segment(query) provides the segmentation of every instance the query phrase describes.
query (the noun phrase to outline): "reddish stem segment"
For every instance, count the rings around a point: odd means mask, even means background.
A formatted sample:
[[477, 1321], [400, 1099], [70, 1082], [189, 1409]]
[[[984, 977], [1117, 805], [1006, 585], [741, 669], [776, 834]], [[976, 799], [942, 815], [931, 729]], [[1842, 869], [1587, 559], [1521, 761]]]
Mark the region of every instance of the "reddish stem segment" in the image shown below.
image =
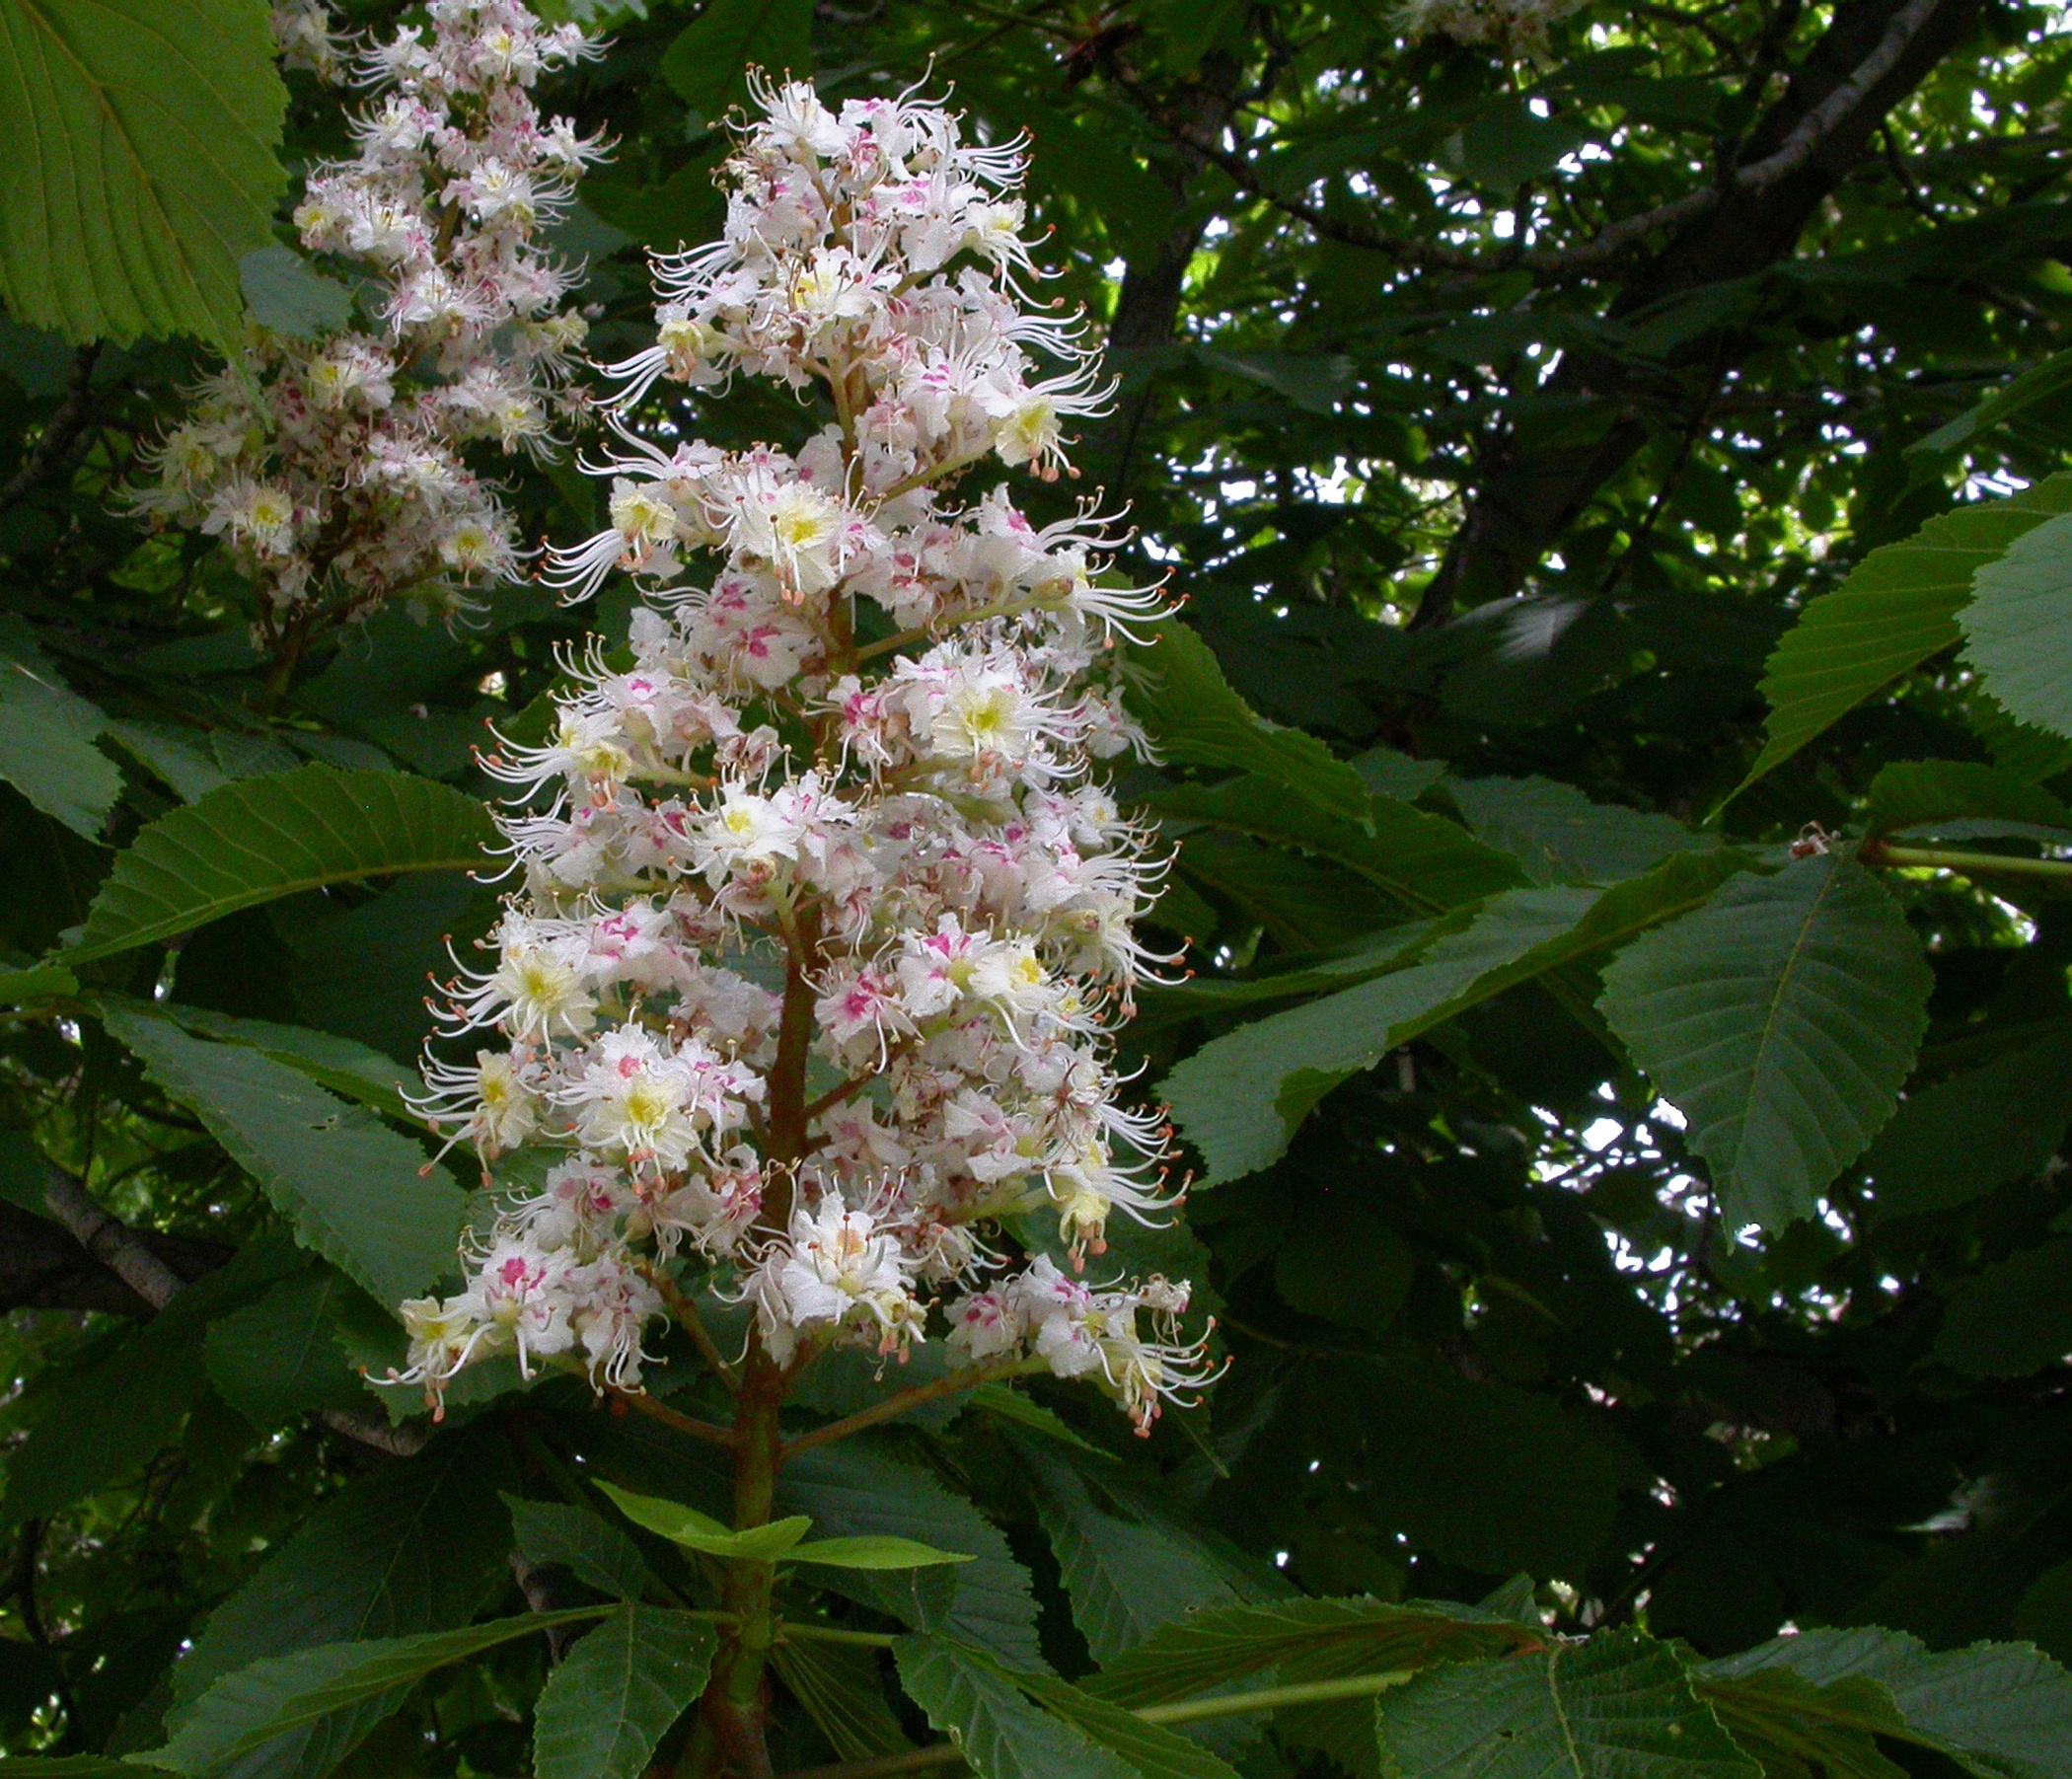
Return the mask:
[[[725, 1565], [720, 1605], [729, 1618], [700, 1708], [699, 1720], [677, 1770], [682, 1779], [715, 1779], [728, 1772], [740, 1779], [770, 1779], [765, 1669], [777, 1632], [772, 1606], [774, 1564], [734, 1559]], [[758, 1226], [775, 1235], [789, 1227], [794, 1169], [806, 1149], [810, 1113], [805, 1090], [816, 997], [808, 966], [818, 947], [820, 925], [817, 909], [786, 925], [786, 975], [775, 1062], [768, 1077], [765, 1201]], [[740, 1370], [733, 1427], [728, 1437], [734, 1452], [733, 1526], [744, 1530], [770, 1521], [782, 1449], [778, 1416], [793, 1375], [768, 1353], [755, 1332]]]

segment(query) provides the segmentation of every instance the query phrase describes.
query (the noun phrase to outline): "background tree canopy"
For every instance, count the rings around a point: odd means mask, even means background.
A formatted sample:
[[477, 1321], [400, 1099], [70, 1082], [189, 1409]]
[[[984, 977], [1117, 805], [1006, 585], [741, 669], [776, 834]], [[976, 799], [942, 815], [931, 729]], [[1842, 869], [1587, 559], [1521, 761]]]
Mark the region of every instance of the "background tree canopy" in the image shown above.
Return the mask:
[[[713, 235], [724, 120], [753, 65], [812, 74], [830, 100], [930, 84], [995, 140], [1026, 131], [1061, 302], [1101, 322], [1121, 391], [1041, 518], [1096, 487], [1131, 512], [1135, 578], [1169, 574], [1186, 620], [1137, 663], [1136, 708], [1164, 757], [1118, 785], [1179, 848], [1157, 923], [1194, 974], [1147, 996], [1127, 1040], [1196, 1169], [1185, 1228], [1129, 1232], [1113, 1263], [1195, 1278], [1232, 1365], [1206, 1404], [1135, 1442], [1108, 1409], [1046, 1382], [947, 1399], [795, 1462], [777, 1504], [830, 1536], [904, 1536], [977, 1560], [950, 1570], [840, 1571], [775, 1659], [775, 1766], [922, 1771], [944, 1731], [986, 1778], [1509, 1774], [2072, 1775], [2072, 1680], [2029, 1649], [2072, 1661], [2072, 1214], [2062, 1153], [2072, 1103], [2072, 140], [2061, 8], [1960, 0], [1589, 4], [1532, 41], [1463, 43], [1371, 7], [1294, 0], [552, 0], [610, 43], [551, 98], [616, 146], [555, 244], [587, 260], [599, 360], [652, 339], [643, 257]], [[572, 1380], [486, 1373], [440, 1426], [359, 1379], [399, 1350], [389, 1304], [437, 1284], [475, 1203], [407, 1114], [427, 976], [491, 922], [478, 738], [544, 724], [559, 645], [626, 634], [629, 590], [571, 611], [524, 585], [458, 630], [396, 607], [284, 654], [253, 645], [254, 594], [215, 538], [140, 531], [117, 495], [247, 319], [285, 335], [335, 326], [353, 291], [286, 246], [302, 173], [346, 145], [336, 97], [275, 67], [262, 10], [242, 0], [0, 1], [0, 1339], [16, 1385], [0, 1408], [0, 1774], [108, 1773], [144, 1750], [186, 1773], [631, 1775], [670, 1759], [709, 1650], [707, 1547], [619, 1516], [598, 1485], [711, 1505], [711, 1449]], [[563, 463], [496, 460], [526, 540], [595, 532], [599, 486]], [[741, 444], [789, 422], [747, 385], [695, 406], [700, 432]], [[915, 1380], [831, 1365], [797, 1418], [849, 1416]], [[1273, 1715], [1217, 1715], [1205, 1693], [1307, 1687]], [[687, 1346], [654, 1388], [694, 1414], [705, 1389]]]

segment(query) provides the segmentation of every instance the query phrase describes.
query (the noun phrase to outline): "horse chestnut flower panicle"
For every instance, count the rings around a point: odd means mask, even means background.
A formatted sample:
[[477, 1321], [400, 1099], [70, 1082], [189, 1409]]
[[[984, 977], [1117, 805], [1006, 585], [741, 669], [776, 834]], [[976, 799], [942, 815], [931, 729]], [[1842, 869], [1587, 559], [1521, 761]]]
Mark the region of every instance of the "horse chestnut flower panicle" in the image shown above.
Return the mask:
[[568, 376], [588, 324], [565, 300], [580, 274], [542, 250], [536, 232], [564, 212], [578, 178], [601, 150], [560, 118], [543, 118], [529, 92], [540, 75], [596, 53], [577, 28], [545, 26], [516, 0], [430, 0], [429, 27], [409, 26], [353, 55], [316, 0], [297, 0], [272, 15], [284, 61], [333, 85], [353, 78], [376, 95], [355, 119], [356, 156], [313, 171], [294, 218], [305, 248], [351, 263], [369, 287], [360, 300], [373, 329], [300, 339], [254, 325], [243, 362], [205, 383], [191, 411], [152, 452], [153, 482], [130, 490], [132, 505], [152, 521], [222, 536], [258, 591], [257, 635], [268, 647], [315, 626], [359, 620], [397, 596], [450, 619], [471, 609], [470, 588], [517, 578], [523, 558], [497, 491], [466, 460], [478, 440], [503, 454], [548, 452], [556, 425], [585, 418], [588, 397]]
[[[1184, 1284], [1087, 1284], [1044, 1253], [1012, 1257], [1012, 1221], [1039, 1214], [1069, 1266], [1103, 1252], [1110, 1217], [1167, 1218], [1162, 1119], [1122, 1105], [1109, 1034], [1154, 958], [1134, 935], [1159, 868], [1094, 773], [1096, 761], [1147, 750], [1113, 684], [1114, 637], [1163, 615], [1157, 593], [1104, 584], [1091, 515], [1039, 528], [998, 487], [959, 505], [952, 484], [987, 459], [1051, 479], [1066, 468], [1064, 425], [1106, 395], [1076, 324], [1031, 302], [1017, 148], [967, 144], [949, 112], [909, 99], [852, 101], [831, 113], [808, 85], [757, 86], [761, 113], [728, 161], [725, 239], [659, 263], [656, 344], [621, 363], [608, 531], [555, 556], [550, 577], [580, 594], [625, 571], [648, 600], [631, 615], [629, 663], [577, 659], [550, 738], [490, 760], [519, 805], [503, 824], [517, 878], [486, 969], [456, 981], [444, 1022], [474, 1055], [427, 1065], [426, 1116], [488, 1162], [518, 1146], [560, 1151], [540, 1192], [507, 1202], [460, 1297], [409, 1303], [410, 1380], [436, 1396], [474, 1359], [583, 1354], [598, 1381], [631, 1386], [665, 1295], [709, 1285], [753, 1309], [751, 1342], [787, 1371], [844, 1343], [895, 1358], [940, 1331], [966, 1365], [1092, 1379], [1143, 1428], [1206, 1377], [1205, 1342], [1180, 1335]], [[715, 391], [739, 374], [827, 391], [834, 417], [792, 451], [642, 438], [630, 416], [659, 383]], [[689, 572], [700, 554], [719, 558], [708, 582]]]

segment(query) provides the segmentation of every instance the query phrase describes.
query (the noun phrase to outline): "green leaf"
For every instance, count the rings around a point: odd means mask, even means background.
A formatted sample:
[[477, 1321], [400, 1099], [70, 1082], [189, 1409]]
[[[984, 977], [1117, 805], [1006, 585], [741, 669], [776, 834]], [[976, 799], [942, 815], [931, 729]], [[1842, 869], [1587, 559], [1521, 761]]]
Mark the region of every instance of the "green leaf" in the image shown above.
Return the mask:
[[2072, 350], [2058, 352], [2021, 373], [1960, 416], [1906, 447], [1903, 455], [1916, 461], [1944, 456], [2030, 408], [2072, 387]]
[[0, 1006], [14, 1006], [44, 998], [65, 998], [78, 994], [79, 984], [70, 971], [56, 965], [41, 965], [18, 970], [0, 971]]
[[494, 827], [482, 803], [434, 781], [397, 773], [346, 772], [312, 764], [279, 776], [232, 783], [147, 826], [121, 854], [95, 899], [80, 945], [62, 957], [67, 964], [109, 955], [186, 932], [241, 909], [323, 886], [401, 873], [473, 869], [482, 862], [482, 846], [494, 838]]
[[760, 67], [773, 78], [811, 76], [812, 64], [810, 45], [811, 0], [708, 0], [697, 19], [674, 39], [659, 61], [660, 74], [705, 123], [716, 123], [730, 105], [746, 96], [744, 74], [751, 67]]
[[663, 1735], [703, 1689], [716, 1643], [711, 1626], [679, 1611], [628, 1602], [581, 1639], [554, 1669], [539, 1697], [535, 1715], [533, 1770], [537, 1779], [639, 1779]]
[[2010, 1378], [2030, 1375], [2062, 1361], [2072, 1350], [2072, 1240], [2058, 1240], [2018, 1252], [1967, 1279], [1950, 1299], [1930, 1357], [1968, 1376]]
[[1885, 1687], [1852, 1677], [1821, 1688], [1781, 1668], [1757, 1671], [1737, 1682], [1699, 1681], [1698, 1691], [1739, 1745], [1755, 1756], [1772, 1779], [1792, 1779], [1818, 1774], [1824, 1779], [1905, 1779], [1905, 1772], [1881, 1753], [1875, 1738], [1881, 1734], [1904, 1734], [1904, 1725]]
[[201, 733], [172, 725], [117, 718], [107, 723], [106, 734], [188, 804], [232, 781], [205, 747]]
[[783, 1560], [852, 1570], [899, 1570], [970, 1563], [978, 1559], [972, 1554], [944, 1551], [909, 1538], [880, 1534], [806, 1541], [787, 1548]]
[[560, 1503], [536, 1502], [506, 1495], [503, 1500], [510, 1513], [517, 1551], [533, 1565], [557, 1564], [567, 1568], [579, 1581], [624, 1600], [637, 1600], [654, 1581], [638, 1549], [620, 1529], [594, 1511]]
[[1444, 789], [1480, 841], [1517, 858], [1534, 884], [1607, 884], [1641, 874], [1675, 852], [1712, 851], [1717, 839], [1690, 831], [1671, 818], [1619, 806], [1595, 803], [1576, 787], [1548, 779], [1492, 778], [1476, 779], [1449, 778]]
[[1772, 652], [1761, 688], [1770, 705], [1766, 744], [1735, 794], [1765, 775], [1865, 700], [1959, 639], [1958, 615], [1970, 593], [1974, 571], [2003, 555], [2022, 535], [2072, 508], [2072, 475], [2059, 475], [2007, 499], [1979, 503], [1934, 518], [1911, 539], [1871, 552], [1836, 589], [1813, 601]]
[[1955, 1208], [2010, 1182], [2033, 1175], [2047, 1164], [2072, 1119], [2072, 1072], [2064, 1067], [2072, 1026], [2060, 1021], [1985, 1065], [1909, 1095], [1867, 1151], [1862, 1164], [1875, 1189], [1874, 1211], [1877, 1222]]
[[1948, 1753], [1980, 1779], [2058, 1779], [2072, 1768], [2072, 1674], [2026, 1645], [1981, 1642], [1964, 1649], [1932, 1654], [1916, 1637], [1875, 1627], [1816, 1630], [1774, 1640], [1746, 1653], [1705, 1665], [1696, 1672], [1708, 1694], [1718, 1681], [1741, 1681], [1756, 1673], [1785, 1669], [1820, 1688], [1853, 1679], [1884, 1687], [1909, 1739]]
[[345, 1279], [325, 1269], [278, 1282], [258, 1301], [223, 1318], [209, 1329], [204, 1347], [208, 1377], [221, 1397], [263, 1434], [272, 1432], [309, 1409], [349, 1405], [365, 1393], [336, 1341], [338, 1307], [355, 1290]]
[[1400, 1311], [1413, 1282], [1417, 1255], [1368, 1198], [1330, 1194], [1306, 1201], [1296, 1212], [1276, 1256], [1273, 1271], [1275, 1286], [1285, 1303], [1308, 1315], [1377, 1336], [1386, 1331]]
[[1116, 1462], [1114, 1455], [1075, 1434], [1054, 1411], [1032, 1400], [1028, 1395], [1004, 1382], [982, 1383], [965, 1394], [968, 1408], [991, 1414], [1065, 1446], [1108, 1463]]
[[1446, 765], [1444, 761], [1416, 759], [1388, 746], [1375, 746], [1349, 762], [1373, 796], [1413, 802], [1446, 776]]
[[895, 1648], [895, 1660], [903, 1687], [935, 1728], [951, 1739], [980, 1779], [1133, 1779], [1133, 1767], [1098, 1742], [1027, 1701], [1015, 1681], [985, 1658], [943, 1637], [924, 1634], [903, 1638]]
[[1359, 774], [1314, 737], [1300, 730], [1283, 727], [1257, 715], [1229, 686], [1212, 649], [1193, 630], [1171, 620], [1159, 626], [1148, 648], [1131, 649], [1132, 671], [1125, 700], [1164, 759], [1178, 764], [1232, 768], [1295, 793], [1322, 812], [1365, 829], [1368, 824], [1369, 792]]
[[1499, 1662], [1478, 1662], [1438, 1668], [1379, 1698], [1380, 1738], [1393, 1771], [1405, 1779], [1758, 1779], [1760, 1769], [1735, 1743], [1696, 1692], [1672, 1649], [1636, 1631], [1621, 1630]]
[[[216, 1607], [172, 1674], [175, 1707], [168, 1724], [176, 1733], [213, 1682], [261, 1659], [324, 1645], [410, 1635], [467, 1624], [492, 1589], [508, 1585], [509, 1530], [497, 1495], [508, 1479], [508, 1445], [500, 1430], [488, 1428], [442, 1437], [418, 1457], [386, 1464], [323, 1502], [235, 1594]], [[361, 1703], [300, 1731], [270, 1750], [262, 1767], [241, 1766], [243, 1779], [314, 1779], [330, 1772], [364, 1736], [403, 1701], [400, 1691]]]
[[[0, 777], [23, 793], [37, 808], [90, 841], [96, 841], [122, 787], [117, 766], [93, 744], [108, 725], [102, 710], [66, 688], [42, 658], [26, 624], [12, 618], [0, 626]], [[6, 33], [4, 0], [0, 0], [0, 39]], [[5, 93], [4, 74], [0, 74], [0, 93]]]
[[1068, 1682], [1047, 1676], [1015, 1675], [1015, 1681], [1024, 1694], [1091, 1740], [1121, 1755], [1142, 1779], [1237, 1779], [1236, 1769], [1208, 1749], [1171, 1730], [1164, 1729]]
[[771, 1656], [780, 1677], [843, 1761], [859, 1761], [913, 1750], [884, 1694], [877, 1651], [816, 1640], [792, 1639], [778, 1644]]
[[[1930, 829], [1949, 838], [1981, 838], [1988, 835], [2072, 829], [2072, 814], [2055, 796], [2010, 773], [1976, 763], [1922, 761], [1892, 763], [1883, 767], [1872, 782], [1866, 819], [1866, 835], [1873, 840], [1914, 829]], [[2072, 842], [2072, 833], [2051, 837]]]
[[255, 1663], [215, 1681], [163, 1748], [151, 1752], [152, 1762], [188, 1774], [206, 1773], [263, 1744], [338, 1713], [408, 1688], [434, 1670], [522, 1637], [599, 1616], [605, 1607], [579, 1607], [412, 1636], [325, 1645]]
[[1429, 944], [1410, 964], [1363, 985], [1246, 1024], [1216, 1038], [1176, 1068], [1160, 1085], [1181, 1130], [1209, 1163], [1203, 1185], [1212, 1185], [1255, 1171], [1277, 1159], [1307, 1113], [1338, 1079], [1373, 1065], [1402, 1043], [1513, 986], [1624, 942], [1634, 934], [1696, 907], [1744, 861], [1724, 852], [1673, 856], [1647, 875], [1599, 893], [1573, 887], [1518, 889], [1492, 896], [1473, 917]]
[[1523, 1569], [1544, 1575], [1573, 1576], [1584, 1572], [1615, 1525], [1621, 1493], [1645, 1490], [1654, 1474], [1603, 1422], [1546, 1396], [1492, 1379], [1472, 1383], [1452, 1368], [1407, 1356], [1382, 1360], [1349, 1360], [1317, 1380], [1349, 1439], [1357, 1440], [1370, 1469], [1369, 1512], [1404, 1531], [1421, 1550], [1486, 1575]]
[[1837, 854], [1798, 859], [1772, 878], [1741, 878], [1724, 888], [1708, 907], [1634, 942], [1607, 969], [1600, 1008], [1660, 1091], [1689, 1120], [1689, 1142], [1708, 1160], [1729, 1227], [1754, 1223], [1773, 1230], [1814, 1213], [1817, 1196], [1890, 1117], [1923, 1029], [1930, 975], [1906, 922], [1885, 888], [1851, 859]]
[[[153, 1010], [194, 1034], [257, 1051], [322, 1086], [412, 1126], [421, 1122], [405, 1097], [421, 1087], [421, 1077], [388, 1056], [352, 1038], [272, 1021], [245, 1018], [171, 1001], [156, 1004]], [[111, 996], [103, 1004], [123, 1004]]]
[[1254, 1172], [1276, 1160], [1321, 1093], [1290, 1089], [1305, 1074], [1335, 1080], [1372, 1066], [1396, 1046], [1470, 1003], [1475, 985], [1574, 928], [1594, 898], [1586, 890], [1554, 888], [1510, 891], [1493, 898], [1464, 929], [1437, 940], [1415, 963], [1365, 984], [1257, 1020], [1211, 1041], [1159, 1083], [1180, 1130], [1208, 1163], [1201, 1185], [1213, 1186]]
[[808, 1517], [794, 1517], [736, 1531], [689, 1506], [629, 1492], [602, 1480], [598, 1485], [633, 1522], [687, 1548], [717, 1558], [772, 1562], [788, 1554], [813, 1523]]
[[1179, 784], [1147, 799], [1153, 812], [1170, 821], [1197, 821], [1330, 858], [1364, 876], [1416, 915], [1441, 914], [1489, 895], [1525, 884], [1524, 875], [1515, 860], [1473, 839], [1456, 823], [1378, 795], [1367, 799], [1361, 825], [1327, 815], [1305, 800], [1292, 799], [1269, 778], [1253, 775], [1210, 786]]
[[1995, 559], [1980, 565], [1974, 577], [1972, 599], [1958, 618], [1966, 639], [1964, 658], [1980, 675], [1985, 689], [2016, 720], [2063, 736], [2072, 736], [2072, 692], [2065, 683], [2072, 672], [2072, 513], [2049, 519], [2019, 537]]
[[178, 1102], [189, 1107], [294, 1226], [299, 1241], [330, 1259], [385, 1306], [423, 1292], [453, 1265], [465, 1198], [444, 1174], [428, 1169], [418, 1145], [392, 1132], [365, 1110], [345, 1104], [259, 1051], [192, 1038], [168, 1019], [121, 1007], [105, 1012], [107, 1029], [143, 1062], [150, 1077]]
[[301, 255], [276, 242], [245, 255], [240, 263], [240, 284], [253, 320], [273, 333], [295, 338], [313, 338], [344, 329], [351, 319], [352, 294], [345, 285], [315, 270]]
[[1022, 1448], [1036, 1492], [1039, 1518], [1055, 1552], [1074, 1621], [1097, 1664], [1111, 1662], [1167, 1624], [1200, 1607], [1237, 1603], [1241, 1596], [1228, 1574], [1210, 1552], [1169, 1524], [1108, 1511], [1096, 1502], [1086, 1482], [1063, 1461]]
[[1129, 1709], [1185, 1700], [1316, 1652], [1352, 1652], [1361, 1658], [1340, 1672], [1382, 1672], [1542, 1649], [1546, 1637], [1537, 1629], [1477, 1608], [1359, 1598], [1301, 1598], [1199, 1610], [1166, 1627], [1080, 1684], [1090, 1693]]
[[1343, 354], [1324, 355], [1270, 351], [1235, 354], [1197, 346], [1193, 354], [1200, 363], [1269, 389], [1299, 408], [1314, 413], [1331, 413], [1352, 388], [1352, 360]]
[[1469, 123], [1460, 138], [1459, 168], [1467, 180], [1496, 187], [1508, 196], [1520, 183], [1537, 178], [1598, 133], [1576, 110], [1545, 118], [1527, 111], [1521, 99], [1496, 105]]
[[887, 1452], [877, 1441], [855, 1439], [799, 1455], [786, 1465], [778, 1485], [778, 1506], [810, 1515], [815, 1527], [831, 1535], [912, 1537], [937, 1548], [972, 1553], [977, 1560], [952, 1567], [879, 1573], [842, 1570], [828, 1572], [823, 1585], [912, 1627], [944, 1632], [1025, 1672], [1046, 1667], [1036, 1635], [1037, 1608], [1027, 1572], [1014, 1560], [1002, 1532], [967, 1500], [951, 1494], [928, 1470]]
[[239, 259], [270, 242], [273, 208], [286, 177], [274, 154], [286, 102], [264, 8], [252, 0], [4, 0], [0, 16], [0, 136], [9, 146], [13, 169], [0, 196], [0, 299], [16, 319], [81, 339], [191, 333], [234, 348], [242, 334]]

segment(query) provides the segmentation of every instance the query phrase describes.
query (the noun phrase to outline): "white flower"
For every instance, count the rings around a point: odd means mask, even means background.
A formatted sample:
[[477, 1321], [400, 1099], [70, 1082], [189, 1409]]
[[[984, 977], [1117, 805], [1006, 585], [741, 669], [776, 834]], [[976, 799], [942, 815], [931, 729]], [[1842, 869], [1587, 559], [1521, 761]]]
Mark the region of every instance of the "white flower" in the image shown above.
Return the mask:
[[[754, 86], [767, 111], [737, 147], [722, 242], [659, 261], [655, 343], [618, 366], [617, 457], [589, 469], [610, 483], [610, 529], [551, 557], [550, 583], [582, 594], [623, 571], [650, 598], [629, 620], [625, 659], [597, 644], [569, 656], [549, 739], [499, 748], [484, 768], [534, 803], [502, 820], [513, 888], [492, 971], [454, 984], [449, 1029], [496, 1028], [506, 1048], [427, 1067], [426, 1114], [496, 1157], [508, 1144], [555, 1147], [545, 1186], [511, 1196], [466, 1293], [417, 1308], [411, 1378], [435, 1391], [485, 1352], [581, 1355], [599, 1387], [636, 1388], [664, 1290], [722, 1292], [753, 1308], [752, 1349], [792, 1371], [841, 1344], [903, 1359], [945, 1296], [948, 1342], [962, 1364], [1089, 1379], [1143, 1426], [1207, 1378], [1201, 1345], [1178, 1332], [1185, 1287], [1087, 1283], [1013, 1240], [1019, 1215], [1048, 1206], [1072, 1266], [1102, 1250], [1111, 1215], [1162, 1216], [1163, 1116], [1124, 1106], [1108, 1031], [1152, 959], [1133, 931], [1160, 872], [1091, 763], [1136, 738], [1114, 688], [1107, 642], [1162, 613], [1156, 593], [1100, 587], [1105, 540], [1090, 511], [1038, 530], [999, 489], [959, 504], [952, 484], [990, 458], [1055, 475], [1066, 422], [1098, 407], [1097, 369], [1071, 321], [1030, 307], [1013, 280], [1030, 262], [1015, 149], [965, 144], [954, 117], [908, 100], [855, 100], [832, 114], [806, 86]], [[827, 393], [837, 417], [791, 449], [642, 438], [634, 408], [661, 379], [711, 388], [738, 374]], [[460, 354], [437, 402], [475, 436], [518, 438], [539, 386], [465, 349], [476, 324], [458, 309], [421, 337]], [[498, 139], [451, 162], [439, 180], [470, 228], [516, 230], [560, 188]], [[369, 455], [382, 486], [435, 500], [439, 526], [491, 520], [478, 483], [438, 484], [439, 453], [399, 437]], [[416, 100], [522, 65], [501, 49], [459, 70], [407, 37], [383, 63]], [[204, 478], [229, 439], [183, 440]]]
[[795, 1351], [800, 1335], [822, 1329], [858, 1331], [882, 1352], [892, 1353], [909, 1338], [922, 1316], [908, 1282], [913, 1264], [894, 1235], [879, 1230], [869, 1211], [847, 1209], [840, 1197], [830, 1193], [816, 1213], [794, 1212], [787, 1244], [772, 1253], [756, 1292], [759, 1320], [773, 1353]]

